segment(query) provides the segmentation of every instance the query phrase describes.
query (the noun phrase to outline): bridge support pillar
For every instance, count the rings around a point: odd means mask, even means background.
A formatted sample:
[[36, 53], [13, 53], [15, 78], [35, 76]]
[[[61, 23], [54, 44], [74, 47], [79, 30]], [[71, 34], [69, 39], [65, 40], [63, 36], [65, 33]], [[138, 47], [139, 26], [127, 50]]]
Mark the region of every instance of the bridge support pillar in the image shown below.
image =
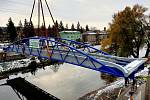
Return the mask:
[[129, 83], [129, 81], [128, 77], [125, 77], [125, 85], [126, 87]]

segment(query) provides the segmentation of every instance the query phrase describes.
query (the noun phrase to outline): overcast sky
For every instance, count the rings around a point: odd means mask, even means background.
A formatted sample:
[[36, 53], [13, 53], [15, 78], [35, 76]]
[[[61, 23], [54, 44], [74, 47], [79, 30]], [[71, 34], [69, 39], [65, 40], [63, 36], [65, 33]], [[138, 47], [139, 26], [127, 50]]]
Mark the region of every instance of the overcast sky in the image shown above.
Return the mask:
[[[59, 21], [62, 20], [65, 24], [67, 23], [70, 25], [69, 26], [73, 23], [76, 25], [77, 22], [79, 21], [81, 25], [85, 26], [87, 24], [91, 27], [96, 27], [99, 29], [103, 29], [104, 26], [108, 27], [108, 23], [111, 22], [113, 14], [118, 12], [118, 11], [122, 10], [127, 6], [132, 6], [135, 4], [139, 4], [144, 6], [145, 7], [149, 8], [149, 11], [146, 13], [149, 14], [150, 10], [150, 0], [47, 0], [48, 2], [54, 17], [56, 19]], [[25, 18], [29, 20], [30, 15], [32, 6], [33, 0], [0, 0], [0, 26], [6, 26], [7, 22], [9, 17], [12, 17], [12, 19], [16, 26], [17, 25], [18, 25], [20, 19], [24, 24], [24, 20]], [[44, 7], [46, 19], [46, 24], [48, 24], [52, 22], [49, 16], [49, 14], [46, 8], [47, 7]], [[37, 10], [36, 8], [34, 14], [33, 19], [34, 25], [37, 25]]]

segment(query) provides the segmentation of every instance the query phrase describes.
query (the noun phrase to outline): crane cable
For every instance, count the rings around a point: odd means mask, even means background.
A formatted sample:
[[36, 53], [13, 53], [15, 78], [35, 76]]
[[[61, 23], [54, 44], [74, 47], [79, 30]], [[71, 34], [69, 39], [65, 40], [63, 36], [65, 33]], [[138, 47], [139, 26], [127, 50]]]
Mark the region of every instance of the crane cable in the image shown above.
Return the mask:
[[49, 12], [52, 19], [54, 25], [56, 25], [56, 23], [55, 22], [52, 14], [49, 6], [46, 0], [45, 1], [45, 2]]
[[[44, 13], [42, 1], [40, 0], [38, 0], [38, 35], [40, 35], [40, 9], [41, 7], [43, 21], [44, 27], [44, 28], [46, 28], [45, 21]], [[49, 6], [46, 0], [45, 1], [45, 2], [51, 17], [54, 25], [56, 28], [56, 24], [52, 14]], [[34, 0], [32, 9], [30, 19], [30, 25], [32, 21], [33, 11], [34, 13], [35, 4], [36, 0]], [[48, 54], [49, 57], [51, 57], [51, 53], [49, 49], [49, 42], [47, 39], [46, 43], [47, 41], [46, 45], [47, 43], [46, 47]], [[47, 33], [46, 29], [43, 31], [45, 32], [45, 36], [48, 37], [48, 33]], [[58, 34], [57, 33], [57, 35], [58, 35]]]
[[58, 32], [58, 26], [56, 26], [56, 23], [53, 16], [49, 6], [47, 2], [47, 0], [45, 0], [45, 2], [47, 6], [48, 10], [53, 22], [55, 30], [56, 30], [56, 36], [60, 37], [60, 34]]
[[31, 24], [31, 20], [32, 18], [35, 5], [35, 1], [37, 0], [34, 0], [32, 9], [30, 18], [30, 22]]
[[[44, 28], [46, 28], [45, 21], [44, 12], [42, 4], [42, 1], [40, 0], [41, 8], [43, 20]], [[48, 53], [49, 59], [51, 57], [51, 53], [49, 47], [49, 41], [47, 39], [46, 43], [47, 42], [46, 48]], [[47, 33], [46, 29], [44, 30], [46, 37], [48, 37], [48, 33]]]

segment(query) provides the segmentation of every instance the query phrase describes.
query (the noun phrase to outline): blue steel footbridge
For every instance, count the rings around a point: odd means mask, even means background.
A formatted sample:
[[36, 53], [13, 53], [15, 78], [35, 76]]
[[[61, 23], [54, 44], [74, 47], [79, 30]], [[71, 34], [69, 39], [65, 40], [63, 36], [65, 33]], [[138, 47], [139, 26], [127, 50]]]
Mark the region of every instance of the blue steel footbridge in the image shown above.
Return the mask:
[[130, 78], [133, 79], [135, 74], [138, 71], [144, 68], [144, 63], [148, 60], [144, 58], [129, 58], [113, 56], [106, 53], [89, 45], [83, 44], [85, 43], [78, 42], [71, 40], [63, 39], [59, 38], [41, 37], [32, 37], [30, 38], [25, 38], [21, 40], [15, 41], [15, 42], [10, 44], [3, 48], [5, 52], [13, 52], [20, 53], [28, 55], [35, 56], [46, 59], [55, 60], [75, 65], [80, 66], [91, 69], [97, 71], [103, 72], [114, 75], [118, 77]]

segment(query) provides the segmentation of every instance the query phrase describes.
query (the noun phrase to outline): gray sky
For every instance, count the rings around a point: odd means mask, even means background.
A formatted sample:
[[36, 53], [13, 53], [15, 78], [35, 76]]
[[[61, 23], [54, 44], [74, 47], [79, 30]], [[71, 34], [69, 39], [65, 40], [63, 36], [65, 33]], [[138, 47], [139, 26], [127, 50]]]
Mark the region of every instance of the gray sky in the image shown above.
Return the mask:
[[[108, 27], [108, 23], [111, 22], [113, 14], [118, 12], [118, 11], [122, 10], [127, 6], [132, 6], [135, 4], [139, 4], [144, 6], [145, 7], [149, 8], [149, 11], [146, 13], [149, 14], [150, 10], [150, 0], [47, 0], [52, 11], [54, 18], [58, 20], [58, 21], [62, 20], [64, 23], [64, 24], [68, 23], [70, 25], [69, 26], [73, 23], [76, 25], [77, 22], [79, 21], [82, 26], [84, 26], [87, 24], [91, 27], [96, 27], [99, 29], [103, 29], [104, 26]], [[16, 26], [19, 22], [21, 19], [23, 24], [26, 17], [29, 20], [31, 10], [32, 6], [33, 0], [0, 0], [0, 26], [6, 26], [7, 22], [9, 17], [12, 17], [12, 19]], [[44, 6], [46, 19], [46, 24], [52, 23], [52, 21], [49, 16], [49, 14], [46, 8]], [[36, 8], [34, 14], [33, 19], [34, 25], [37, 25], [37, 10]]]

